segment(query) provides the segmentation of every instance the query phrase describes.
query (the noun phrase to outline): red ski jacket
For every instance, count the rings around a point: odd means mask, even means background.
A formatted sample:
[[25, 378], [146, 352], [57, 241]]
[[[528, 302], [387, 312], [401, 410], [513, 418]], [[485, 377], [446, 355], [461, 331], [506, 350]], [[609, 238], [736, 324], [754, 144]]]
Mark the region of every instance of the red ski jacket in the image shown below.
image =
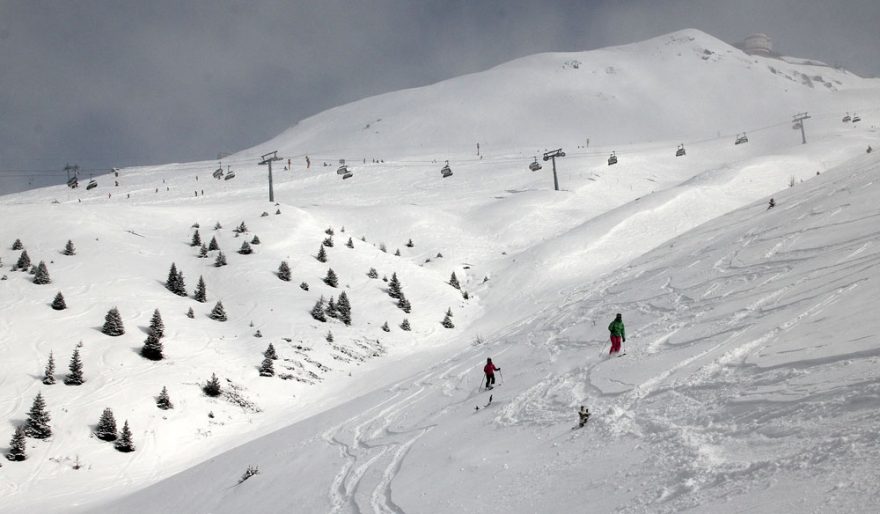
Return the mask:
[[484, 368], [484, 373], [487, 375], [494, 375], [494, 371], [498, 370], [500, 368], [495, 367], [494, 363], [487, 363], [485, 367]]

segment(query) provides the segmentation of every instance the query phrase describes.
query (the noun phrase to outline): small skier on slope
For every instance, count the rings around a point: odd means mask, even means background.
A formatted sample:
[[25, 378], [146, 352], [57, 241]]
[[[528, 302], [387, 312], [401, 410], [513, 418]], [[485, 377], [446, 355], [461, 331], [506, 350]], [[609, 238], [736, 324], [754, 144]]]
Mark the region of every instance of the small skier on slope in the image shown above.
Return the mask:
[[494, 371], [499, 371], [502, 369], [494, 365], [491, 358], [487, 358], [487, 362], [484, 367], [484, 371], [486, 379], [486, 389], [489, 390], [493, 389], [495, 381]]
[[621, 346], [621, 342], [626, 342], [625, 333], [625, 328], [623, 323], [621, 314], [617, 312], [615, 319], [610, 324], [608, 328], [610, 334], [611, 348], [609, 354], [614, 354], [620, 352]]

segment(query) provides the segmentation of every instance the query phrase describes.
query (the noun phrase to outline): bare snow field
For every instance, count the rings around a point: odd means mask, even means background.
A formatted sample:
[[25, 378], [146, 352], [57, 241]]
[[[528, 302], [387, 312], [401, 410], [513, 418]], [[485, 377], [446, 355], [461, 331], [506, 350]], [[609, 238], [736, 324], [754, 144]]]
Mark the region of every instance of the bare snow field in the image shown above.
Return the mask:
[[[27, 459], [0, 466], [0, 503], [4, 512], [330, 512], [334, 513], [589, 512], [872, 512], [880, 501], [880, 444], [876, 414], [880, 401], [880, 289], [876, 283], [880, 261], [880, 157], [866, 147], [880, 147], [880, 82], [826, 66], [747, 55], [699, 31], [687, 30], [636, 44], [582, 53], [533, 55], [480, 73], [354, 102], [302, 121], [273, 140], [222, 160], [233, 179], [214, 179], [215, 161], [123, 169], [97, 178], [95, 189], [51, 187], [0, 197], [0, 452], [25, 420], [38, 392], [45, 398], [53, 435], [26, 439]], [[125, 454], [94, 435], [101, 412], [108, 407], [131, 427], [135, 451]], [[140, 354], [155, 309], [164, 320], [164, 359], [151, 361]], [[351, 302], [351, 323], [310, 316], [317, 302], [344, 294]], [[608, 324], [619, 311], [627, 327], [626, 356], [608, 357]], [[11, 247], [19, 238], [33, 265], [44, 261], [52, 283], [34, 284], [34, 274], [12, 270], [22, 252]], [[489, 356], [502, 368], [498, 388], [481, 391], [482, 365]], [[282, 160], [273, 164], [274, 203], [268, 201], [267, 168], [256, 164], [262, 154], [277, 150]], [[116, 306], [126, 332], [114, 338], [101, 332], [106, 313]], [[85, 383], [65, 385], [73, 349], [81, 353]], [[165, 288], [172, 262], [184, 277], [187, 297]], [[562, 147], [567, 156], [557, 160], [558, 192], [543, 152]], [[260, 376], [268, 343], [277, 349], [273, 376]], [[202, 259], [192, 241], [195, 230], [206, 247], [213, 237], [219, 247]], [[387, 295], [392, 276], [399, 278], [408, 307]], [[216, 373], [224, 393], [209, 398], [201, 388]], [[50, 351], [56, 360], [55, 385], [42, 383]], [[807, 111], [805, 145], [791, 116]], [[156, 398], [166, 386], [174, 409], [157, 409]], [[587, 426], [576, 430], [579, 405], [593, 412]], [[207, 286], [205, 303], [192, 297], [200, 276]], [[228, 321], [208, 316], [221, 300]], [[290, 264], [290, 281], [278, 278], [282, 260]], [[344, 159], [353, 176], [341, 179], [339, 159]], [[842, 115], [858, 111], [862, 121], [843, 123]], [[68, 308], [50, 307], [60, 291]], [[62, 253], [68, 239], [77, 247], [74, 256]], [[325, 282], [330, 268], [339, 279], [335, 287]], [[448, 162], [453, 174], [443, 179], [439, 170]], [[733, 144], [744, 130], [749, 142]], [[449, 311], [454, 328], [441, 324]], [[221, 250], [228, 264], [215, 266]]]

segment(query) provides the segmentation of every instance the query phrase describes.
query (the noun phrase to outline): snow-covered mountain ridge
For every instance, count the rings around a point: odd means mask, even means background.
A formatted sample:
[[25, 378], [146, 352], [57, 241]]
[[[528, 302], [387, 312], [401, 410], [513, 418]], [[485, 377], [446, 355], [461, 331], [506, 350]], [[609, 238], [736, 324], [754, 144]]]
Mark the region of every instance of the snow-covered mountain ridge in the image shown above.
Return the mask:
[[[588, 498], [601, 511], [721, 510], [728, 498], [770, 513], [775, 489], [788, 504], [855, 510], [877, 494], [848, 484], [856, 472], [868, 477], [877, 458], [867, 449], [865, 465], [850, 472], [839, 462], [865, 445], [870, 426], [861, 405], [873, 405], [875, 329], [865, 310], [876, 306], [873, 205], [877, 159], [864, 148], [877, 142], [880, 86], [842, 71], [750, 57], [698, 31], [685, 31], [636, 44], [578, 54], [543, 54], [427, 87], [373, 97], [316, 115], [267, 143], [224, 159], [237, 175], [231, 180], [210, 178], [216, 162], [122, 169], [117, 176], [98, 177], [96, 189], [47, 188], [1, 198], [0, 339], [0, 405], [10, 438], [38, 391], [46, 397], [55, 434], [47, 441], [28, 440], [29, 459], [0, 467], [0, 496], [9, 510], [188, 511], [292, 510], [315, 512], [459, 512], [481, 510], [512, 512], [577, 510]], [[105, 406], [132, 425], [137, 451], [123, 455], [90, 434]], [[342, 290], [352, 299], [353, 324], [315, 321], [308, 313], [320, 297], [338, 297]], [[138, 355], [154, 308], [160, 310], [166, 326], [166, 360], [152, 363]], [[616, 311], [626, 313], [629, 356], [604, 362], [606, 325]], [[810, 496], [831, 480], [806, 481], [798, 471], [810, 454], [825, 449], [824, 472], [850, 495]], [[506, 375], [489, 410], [473, 411], [489, 399], [476, 390], [485, 356], [494, 356]], [[190, 293], [200, 275], [207, 283], [208, 303], [173, 295], [163, 287], [172, 261], [183, 273]], [[53, 283], [37, 286], [27, 273], [8, 270], [21, 254], [9, 247], [19, 237], [34, 262], [46, 261]], [[562, 145], [568, 155], [556, 163], [561, 191], [554, 191], [549, 161], [536, 173], [526, 168], [537, 152]], [[219, 268], [189, 245], [196, 222], [204, 242], [215, 236], [229, 263]], [[79, 387], [62, 385], [68, 358], [81, 340], [86, 382]], [[276, 149], [283, 160], [274, 164], [275, 205], [266, 201], [266, 168], [254, 157]], [[127, 334], [114, 338], [99, 333], [104, 314], [115, 305], [122, 314]], [[391, 273], [398, 274], [413, 311], [405, 314], [385, 292]], [[570, 432], [575, 407], [583, 402], [594, 410], [593, 431]], [[211, 400], [199, 388], [213, 373], [237, 396]], [[262, 352], [271, 341], [279, 352], [275, 378], [258, 375]], [[823, 405], [823, 397], [850, 426], [845, 432], [822, 415], [800, 422]], [[47, 387], [40, 382], [50, 350], [57, 360], [59, 383]], [[791, 115], [809, 109], [806, 146], [791, 128]], [[766, 393], [751, 404], [764, 417], [745, 420], [739, 398]], [[161, 412], [153, 399], [167, 385], [176, 409]], [[116, 504], [105, 503], [180, 471], [185, 472]], [[326, 264], [315, 259], [330, 226], [335, 230]], [[230, 319], [221, 323], [207, 317], [217, 300], [222, 300]], [[346, 158], [354, 176], [344, 181], [336, 174], [337, 158]], [[48, 306], [57, 291], [63, 291], [69, 309], [55, 312]], [[284, 282], [275, 275], [282, 259], [292, 266], [292, 281]], [[262, 472], [236, 487], [242, 472], [253, 463]], [[261, 240], [250, 256], [236, 251], [256, 235]], [[323, 283], [329, 267], [340, 277], [338, 288]], [[842, 114], [859, 110], [862, 122], [841, 123]], [[68, 238], [78, 246], [74, 257], [60, 254]], [[750, 142], [734, 146], [733, 135], [747, 129]], [[455, 174], [443, 179], [438, 171], [447, 159]], [[612, 148], [621, 160], [613, 167], [605, 162]], [[684, 142], [688, 155], [675, 158], [675, 145]], [[249, 231], [238, 236], [231, 230], [244, 221]], [[440, 325], [448, 309], [456, 327]], [[779, 206], [766, 210], [767, 196], [775, 195]], [[462, 290], [447, 284], [454, 271]], [[850, 344], [826, 345], [832, 336]], [[588, 455], [595, 468], [574, 457]]]

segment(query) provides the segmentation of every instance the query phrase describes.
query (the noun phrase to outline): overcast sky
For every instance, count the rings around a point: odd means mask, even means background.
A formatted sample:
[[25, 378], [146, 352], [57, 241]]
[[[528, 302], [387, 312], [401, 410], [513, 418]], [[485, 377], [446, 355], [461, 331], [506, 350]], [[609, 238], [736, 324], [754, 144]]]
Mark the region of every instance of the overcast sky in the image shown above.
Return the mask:
[[755, 31], [770, 34], [776, 50], [786, 54], [823, 60], [865, 76], [880, 76], [880, 0], [567, 0], [316, 0], [312, 1], [224, 0], [0, 0], [0, 180], [0, 194], [10, 191], [9, 178], [16, 177], [21, 185], [44, 170], [59, 170], [69, 161], [86, 169], [209, 159], [265, 141], [304, 118], [334, 106], [376, 94], [425, 84], [484, 69], [521, 56], [548, 51], [580, 51], [636, 41], [685, 28], [696, 28], [732, 43]]

